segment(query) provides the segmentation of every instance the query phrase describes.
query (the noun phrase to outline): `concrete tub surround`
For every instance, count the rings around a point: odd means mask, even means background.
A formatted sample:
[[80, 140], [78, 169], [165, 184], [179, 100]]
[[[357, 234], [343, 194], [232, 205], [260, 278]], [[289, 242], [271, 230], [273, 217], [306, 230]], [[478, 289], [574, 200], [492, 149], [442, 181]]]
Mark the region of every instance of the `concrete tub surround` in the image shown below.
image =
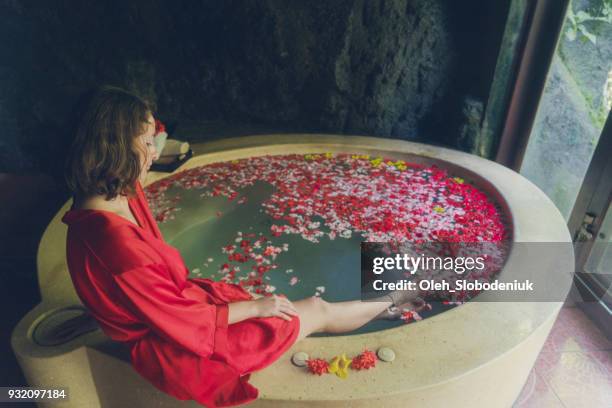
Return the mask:
[[[252, 376], [252, 383], [260, 389], [260, 398], [252, 406], [258, 407], [319, 406], [362, 406], [401, 407], [421, 405], [443, 407], [460, 402], [462, 406], [510, 407], [520, 391], [561, 307], [561, 302], [516, 303], [470, 302], [461, 306], [414, 324], [376, 332], [347, 336], [308, 338], [297, 344], [276, 363]], [[130, 406], [137, 407], [185, 405], [158, 391], [142, 379], [131, 369], [126, 351], [97, 331], [91, 331], [63, 344], [47, 347], [37, 345], [32, 339], [34, 326], [53, 310], [80, 303], [72, 287], [65, 260], [66, 226], [59, 221], [70, 205], [68, 201], [50, 223], [41, 241], [38, 256], [38, 275], [43, 301], [24, 317], [13, 332], [12, 346], [30, 384], [48, 387], [69, 386], [71, 400], [63, 406]], [[435, 163], [471, 180], [495, 199], [507, 214], [513, 233], [513, 242], [571, 242], [564, 220], [552, 202], [535, 186], [517, 173], [490, 161], [453, 150], [403, 141], [365, 137], [299, 134], [244, 137], [194, 145], [195, 156], [178, 171], [215, 162], [272, 154], [339, 152], [378, 154], [414, 162]], [[392, 348], [397, 356], [392, 363], [379, 363], [374, 370], [351, 373], [346, 381], [333, 376], [310, 376], [290, 363], [291, 355], [298, 350], [327, 359], [343, 353], [356, 354], [367, 348], [375, 350], [383, 346]], [[537, 260], [547, 267], [541, 271], [545, 279], [554, 279], [569, 290], [572, 276], [556, 273], [565, 265], [574, 265], [571, 251], [560, 258]], [[502, 276], [514, 276], [519, 261], [511, 250]], [[151, 173], [146, 184], [167, 176], [167, 174]]]

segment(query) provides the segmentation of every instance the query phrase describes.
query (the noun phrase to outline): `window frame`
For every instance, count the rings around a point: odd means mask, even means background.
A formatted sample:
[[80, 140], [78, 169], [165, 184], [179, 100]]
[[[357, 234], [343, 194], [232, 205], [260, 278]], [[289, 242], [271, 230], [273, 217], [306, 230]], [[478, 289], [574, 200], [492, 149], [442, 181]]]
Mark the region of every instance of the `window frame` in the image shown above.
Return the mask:
[[509, 103], [496, 154], [495, 161], [519, 172], [523, 159], [552, 63], [561, 36], [562, 30], [570, 0], [534, 0], [529, 3], [526, 18], [530, 20], [526, 26], [526, 39], [523, 47], [519, 52], [517, 73]]

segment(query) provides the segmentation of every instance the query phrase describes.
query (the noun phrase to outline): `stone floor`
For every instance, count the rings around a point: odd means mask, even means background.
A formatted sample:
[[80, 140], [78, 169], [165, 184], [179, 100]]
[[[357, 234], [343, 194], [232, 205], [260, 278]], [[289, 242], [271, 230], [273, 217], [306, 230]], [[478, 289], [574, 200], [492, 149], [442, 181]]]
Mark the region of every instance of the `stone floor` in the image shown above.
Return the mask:
[[577, 408], [584, 407], [595, 408], [612, 407], [612, 344], [578, 307], [572, 305], [563, 307], [553, 328], [520, 395], [513, 408], [525, 408], [529, 407], [540, 408]]

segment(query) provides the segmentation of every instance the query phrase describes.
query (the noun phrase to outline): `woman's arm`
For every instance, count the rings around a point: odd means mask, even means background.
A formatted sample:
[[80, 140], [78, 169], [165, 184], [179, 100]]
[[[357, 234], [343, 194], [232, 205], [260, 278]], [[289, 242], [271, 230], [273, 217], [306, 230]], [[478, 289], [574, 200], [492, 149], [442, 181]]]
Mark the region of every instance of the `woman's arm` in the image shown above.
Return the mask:
[[259, 317], [279, 317], [288, 321], [292, 320], [291, 316], [296, 316], [299, 314], [291, 302], [286, 298], [273, 295], [274, 296], [263, 297], [256, 300], [234, 302], [228, 304], [228, 324], [236, 323], [250, 318]]

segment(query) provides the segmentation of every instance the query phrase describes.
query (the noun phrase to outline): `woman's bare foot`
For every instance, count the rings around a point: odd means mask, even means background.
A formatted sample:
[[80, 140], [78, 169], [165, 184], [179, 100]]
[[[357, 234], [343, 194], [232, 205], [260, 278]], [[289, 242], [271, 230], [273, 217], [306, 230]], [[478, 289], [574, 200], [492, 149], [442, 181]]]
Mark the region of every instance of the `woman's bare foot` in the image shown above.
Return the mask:
[[399, 290], [390, 293], [383, 297], [392, 300], [393, 304], [375, 317], [374, 320], [384, 319], [387, 320], [395, 320], [399, 319], [405, 310], [420, 311], [426, 307], [426, 302], [419, 296], [421, 291], [409, 291]]
[[403, 313], [407, 311], [419, 312], [428, 308], [427, 304], [423, 299], [419, 299], [413, 302], [407, 303], [397, 306], [391, 306], [386, 309], [374, 318], [374, 320], [396, 320], [400, 319]]
[[387, 294], [386, 297], [392, 299], [393, 305], [397, 306], [413, 302], [420, 298], [423, 292], [419, 290], [397, 290]]

